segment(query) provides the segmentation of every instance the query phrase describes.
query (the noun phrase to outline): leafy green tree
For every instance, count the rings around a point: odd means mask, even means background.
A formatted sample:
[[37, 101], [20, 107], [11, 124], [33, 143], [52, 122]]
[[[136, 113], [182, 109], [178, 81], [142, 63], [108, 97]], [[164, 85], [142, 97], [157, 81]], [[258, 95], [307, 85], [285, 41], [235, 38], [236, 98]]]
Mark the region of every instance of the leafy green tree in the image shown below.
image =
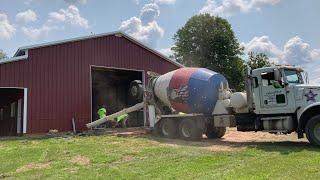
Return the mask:
[[177, 32], [174, 36], [175, 45], [172, 49], [176, 60], [186, 66], [193, 67], [202, 67], [207, 68], [222, 74], [227, 78], [231, 88], [238, 90], [243, 90], [244, 86], [244, 82], [245, 62], [239, 57], [243, 54], [243, 50], [240, 46], [228, 21], [222, 18], [209, 15], [208, 13], [194, 16], [180, 29]]
[[252, 69], [256, 69], [264, 67], [268, 67], [272, 65], [271, 64], [267, 55], [263, 53], [257, 53], [252, 52], [248, 53], [248, 63], [247, 61], [248, 66]]
[[6, 52], [5, 54], [1, 49], [0, 51], [0, 60], [3, 59], [7, 58]]

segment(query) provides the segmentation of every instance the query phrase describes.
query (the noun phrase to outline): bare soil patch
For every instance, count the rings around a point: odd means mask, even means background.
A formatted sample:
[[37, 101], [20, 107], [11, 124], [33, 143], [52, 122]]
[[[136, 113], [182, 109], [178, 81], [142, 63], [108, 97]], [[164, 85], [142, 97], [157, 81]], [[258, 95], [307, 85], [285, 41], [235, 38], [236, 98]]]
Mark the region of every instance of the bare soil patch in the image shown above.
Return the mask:
[[50, 163], [49, 162], [47, 163], [31, 163], [23, 166], [17, 169], [16, 172], [19, 173], [25, 172], [36, 169], [38, 170], [41, 169], [48, 169], [50, 167]]
[[172, 146], [176, 146], [183, 145], [201, 147], [208, 149], [212, 151], [234, 151], [243, 149], [247, 147], [258, 146], [260, 145], [276, 143], [280, 145], [285, 145], [289, 144], [298, 146], [307, 144], [307, 139], [298, 139], [296, 132], [288, 135], [278, 134], [271, 134], [267, 132], [239, 132], [234, 128], [230, 128], [224, 137], [220, 139], [208, 139], [204, 136], [203, 140], [196, 142], [190, 142], [177, 139], [165, 139], [161, 140], [165, 145]]
[[67, 167], [69, 168], [65, 168], [62, 170], [72, 173], [77, 173], [79, 171], [79, 167]]
[[142, 127], [135, 127], [133, 128], [113, 128], [115, 129], [109, 128], [105, 129], [101, 129], [90, 131], [87, 132], [87, 134], [99, 135], [108, 134], [121, 137], [139, 136], [149, 134], [151, 132], [150, 129]]
[[284, 141], [301, 142], [305, 142], [308, 140], [304, 139], [299, 139], [297, 138], [297, 134], [295, 133], [285, 135], [283, 134], [273, 134], [266, 132], [239, 132], [234, 128], [230, 128], [222, 140], [224, 141], [235, 142], [279, 142]]
[[71, 163], [76, 164], [82, 166], [84, 166], [90, 164], [90, 159], [84, 156], [76, 155], [78, 156], [73, 157], [70, 161]]
[[[266, 132], [239, 132], [234, 128], [229, 128], [226, 134], [223, 138], [219, 139], [208, 139], [204, 136], [203, 140], [196, 142], [186, 141], [179, 139], [167, 139], [151, 136], [151, 138], [165, 146], [177, 147], [182, 146], [193, 146], [208, 149], [211, 151], [235, 151], [243, 149], [250, 146], [256, 146], [264, 144], [269, 144], [276, 143], [285, 145], [289, 143], [297, 146], [301, 145], [305, 145], [308, 141], [305, 139], [298, 139], [296, 133], [286, 135], [280, 134], [273, 134]], [[151, 130], [144, 128], [130, 128], [126, 129], [108, 129], [104, 131], [104, 134], [108, 134], [118, 136], [130, 137], [131, 136], [144, 136], [150, 134]]]

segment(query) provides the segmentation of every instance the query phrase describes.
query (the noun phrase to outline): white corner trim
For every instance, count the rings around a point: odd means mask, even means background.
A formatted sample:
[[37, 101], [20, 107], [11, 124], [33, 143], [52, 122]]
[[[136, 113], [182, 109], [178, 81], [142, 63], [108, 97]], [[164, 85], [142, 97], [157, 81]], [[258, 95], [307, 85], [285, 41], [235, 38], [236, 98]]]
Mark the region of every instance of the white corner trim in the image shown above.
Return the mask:
[[23, 112], [23, 134], [26, 134], [27, 132], [27, 105], [28, 89], [26, 88], [24, 88], [24, 97]]
[[22, 60], [27, 60], [28, 58], [28, 50], [26, 50], [26, 54], [22, 56], [12, 57], [13, 58], [4, 59], [0, 60], [0, 65], [3, 64], [9, 63]]

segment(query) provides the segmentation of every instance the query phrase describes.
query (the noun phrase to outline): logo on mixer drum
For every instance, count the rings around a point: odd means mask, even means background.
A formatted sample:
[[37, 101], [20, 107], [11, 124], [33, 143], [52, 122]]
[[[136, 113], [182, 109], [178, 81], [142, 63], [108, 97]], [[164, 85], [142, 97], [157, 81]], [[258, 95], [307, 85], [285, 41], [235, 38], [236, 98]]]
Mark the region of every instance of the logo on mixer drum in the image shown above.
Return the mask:
[[168, 92], [170, 101], [171, 100], [179, 103], [183, 103], [187, 102], [189, 95], [188, 88], [187, 84], [186, 86], [183, 86], [177, 89], [169, 89]]

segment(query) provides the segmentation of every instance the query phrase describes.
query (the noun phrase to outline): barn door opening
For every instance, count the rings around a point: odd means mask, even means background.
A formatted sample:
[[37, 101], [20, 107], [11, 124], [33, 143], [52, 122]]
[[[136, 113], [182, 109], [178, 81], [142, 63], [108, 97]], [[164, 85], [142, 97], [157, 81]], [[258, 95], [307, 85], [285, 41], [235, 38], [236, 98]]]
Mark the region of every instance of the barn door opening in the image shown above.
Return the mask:
[[[130, 83], [135, 80], [140, 80], [143, 84], [143, 71], [128, 70], [100, 67], [91, 67], [92, 99], [92, 122], [99, 119], [98, 111], [101, 107], [105, 107], [107, 111], [107, 115], [109, 115], [119, 111], [123, 109], [134, 105], [140, 102], [136, 102], [133, 98], [132, 100], [129, 95]], [[137, 112], [129, 113], [128, 119], [126, 123], [127, 127], [137, 127], [144, 126], [145, 114], [143, 110]], [[104, 127], [114, 126], [107, 123]]]
[[23, 133], [23, 107], [24, 91], [23, 89], [7, 88], [0, 88], [0, 136], [15, 136]]

